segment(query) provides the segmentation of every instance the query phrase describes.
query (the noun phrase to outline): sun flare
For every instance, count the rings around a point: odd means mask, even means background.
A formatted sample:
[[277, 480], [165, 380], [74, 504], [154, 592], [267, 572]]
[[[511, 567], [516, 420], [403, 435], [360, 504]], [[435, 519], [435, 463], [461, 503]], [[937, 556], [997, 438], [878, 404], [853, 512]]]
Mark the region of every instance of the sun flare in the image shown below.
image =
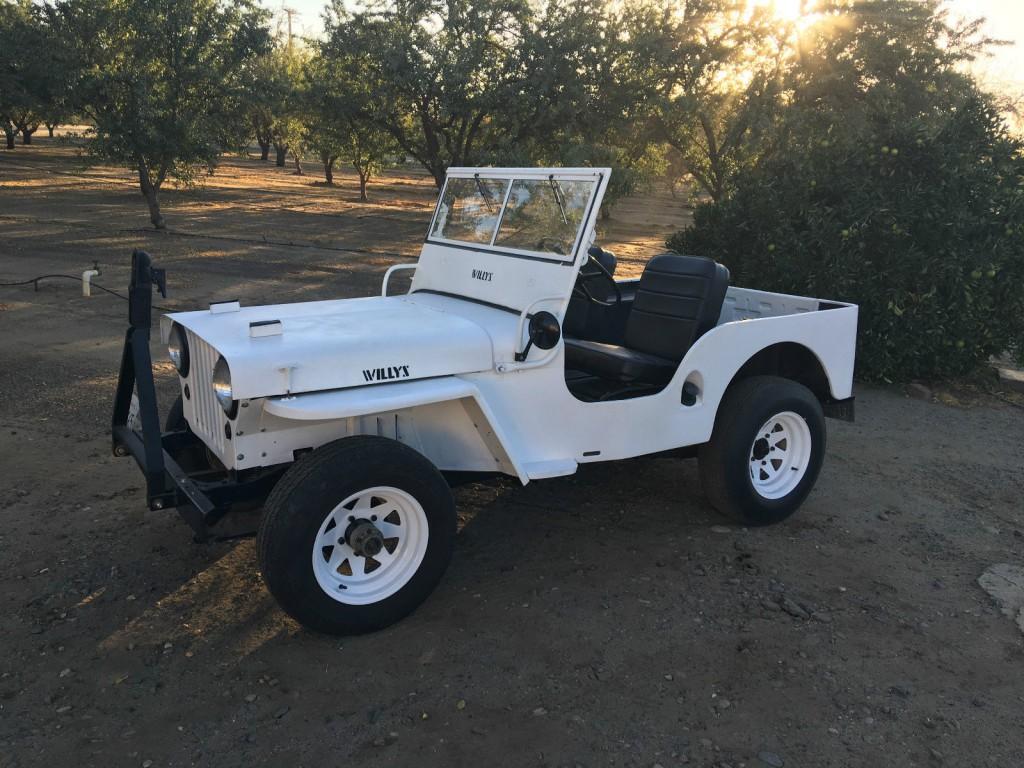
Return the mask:
[[804, 4], [804, 0], [766, 0], [765, 5], [771, 6], [774, 15], [783, 20], [788, 21], [797, 21], [805, 14]]
[[781, 24], [802, 30], [814, 24], [820, 17], [815, 0], [750, 0], [748, 7], [752, 10], [765, 10]]

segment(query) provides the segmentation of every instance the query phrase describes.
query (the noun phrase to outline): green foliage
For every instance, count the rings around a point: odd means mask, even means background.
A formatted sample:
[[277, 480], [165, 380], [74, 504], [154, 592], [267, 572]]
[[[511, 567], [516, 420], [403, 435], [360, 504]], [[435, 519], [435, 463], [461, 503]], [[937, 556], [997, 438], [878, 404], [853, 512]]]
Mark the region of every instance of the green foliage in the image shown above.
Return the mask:
[[266, 14], [249, 0], [153, 0], [123, 3], [117, 0], [68, 0], [58, 6], [62, 28], [83, 73], [77, 86], [95, 129], [87, 148], [93, 156], [126, 164], [139, 172], [141, 190], [148, 201], [153, 226], [163, 227], [156, 194], [167, 177], [186, 183], [193, 181], [199, 169], [213, 167], [223, 150], [241, 147], [249, 132], [238, 116], [242, 110], [242, 90], [239, 77], [252, 57], [266, 50], [269, 38], [263, 24]]
[[328, 19], [324, 56], [341, 61], [355, 58], [360, 64], [361, 76], [376, 99], [375, 120], [378, 126], [389, 133], [402, 150], [416, 158], [441, 185], [448, 166], [468, 163], [477, 150], [495, 145], [501, 110], [509, 104], [522, 70], [518, 42], [531, 11], [526, 0], [449, 0], [445, 2], [388, 3], [374, 4], [370, 9], [349, 15], [341, 0], [337, 0]]
[[721, 199], [730, 191], [733, 180], [769, 156], [776, 147], [772, 137], [782, 102], [783, 80], [789, 49], [790, 26], [772, 17], [769, 3], [754, 7], [746, 0], [697, 0], [687, 4], [685, 14], [673, 11], [671, 2], [660, 15], [643, 26], [651, 53], [649, 79], [659, 87], [647, 102], [654, 136], [672, 147], [697, 186], [714, 199]]
[[272, 49], [247, 61], [244, 70], [240, 76], [242, 105], [253, 133], [262, 150], [262, 159], [266, 160], [272, 143], [283, 138], [294, 130], [294, 126], [281, 126], [282, 121], [286, 121], [289, 107], [295, 112], [297, 105], [298, 79], [301, 75], [301, 61], [291, 55], [285, 46], [277, 45]]
[[270, 140], [284, 155], [290, 150], [295, 158], [298, 169], [306, 147], [308, 136], [307, 124], [308, 86], [305, 69], [310, 54], [303, 46], [279, 45], [269, 55], [275, 72], [274, 93], [276, 100], [273, 105], [270, 126]]
[[576, 143], [560, 148], [557, 159], [553, 158], [548, 162], [554, 165], [563, 164], [570, 167], [612, 167], [613, 171], [602, 202], [602, 218], [608, 218], [616, 202], [649, 187], [653, 179], [663, 172], [665, 163], [664, 154], [658, 146], [648, 145], [640, 156], [635, 156], [628, 148], [597, 144]]
[[21, 133], [24, 143], [30, 143], [32, 135], [45, 120], [67, 113], [65, 106], [69, 97], [69, 83], [73, 81], [73, 75], [65, 68], [58, 39], [52, 26], [50, 9], [45, 6], [37, 6], [25, 0], [14, 2], [0, 1], [0, 123], [12, 136], [15, 130]]
[[340, 0], [332, 7], [322, 52], [327, 61], [356, 61], [360, 80], [372, 96], [372, 109], [361, 111], [364, 118], [388, 133], [403, 152], [417, 159], [441, 186], [448, 166], [519, 160], [526, 163], [566, 162], [562, 149], [589, 146], [617, 147], [627, 169], [639, 164], [651, 140], [642, 122], [642, 101], [654, 86], [640, 62], [636, 40], [647, 20], [634, 2], [622, 6], [602, 0], [549, 0], [535, 3], [524, 0], [451, 0], [419, 3], [379, 2], [352, 14]]
[[698, 206], [694, 226], [669, 240], [670, 249], [712, 256], [729, 266], [737, 284], [776, 291], [850, 301], [860, 305], [857, 363], [860, 377], [892, 381], [966, 374], [1024, 339], [1024, 161], [1021, 143], [1007, 136], [996, 111], [977, 95], [965, 101], [938, 126], [894, 121], [850, 138], [824, 137], [801, 152], [786, 153], [738, 180], [736, 192], [725, 202]]
[[327, 183], [333, 183], [333, 165], [338, 158], [352, 165], [358, 175], [360, 200], [367, 201], [367, 185], [371, 178], [380, 173], [400, 147], [391, 134], [381, 126], [387, 116], [382, 115], [370, 85], [362, 76], [362, 56], [356, 51], [344, 51], [327, 57], [321, 53], [313, 58], [307, 66], [306, 77], [309, 84], [307, 94], [307, 114], [310, 145], [323, 161]]
[[950, 26], [935, 1], [873, 0], [854, 4], [832, 3], [833, 13], [799, 37], [800, 55], [787, 72], [787, 100], [770, 135], [777, 150], [735, 179], [731, 195], [717, 202], [697, 207], [694, 226], [669, 239], [670, 248], [705, 254], [727, 263], [740, 285], [849, 301], [860, 304], [858, 371], [865, 378], [900, 380], [965, 374], [1024, 339], [1024, 230], [1019, 223], [1024, 212], [1024, 158], [1020, 141], [1010, 136], [997, 109], [956, 66], [984, 45], [974, 24]]

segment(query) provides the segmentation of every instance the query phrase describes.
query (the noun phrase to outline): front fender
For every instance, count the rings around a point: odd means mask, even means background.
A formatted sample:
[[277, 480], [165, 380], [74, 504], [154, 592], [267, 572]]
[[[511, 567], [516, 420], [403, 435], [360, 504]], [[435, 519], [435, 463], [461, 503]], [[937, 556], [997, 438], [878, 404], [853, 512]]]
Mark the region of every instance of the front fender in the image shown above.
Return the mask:
[[266, 398], [263, 411], [268, 415], [292, 421], [330, 421], [423, 408], [454, 401], [463, 401], [472, 418], [472, 423], [480, 437], [493, 453], [499, 453], [525, 485], [529, 478], [521, 458], [514, 454], [504, 432], [482, 394], [474, 384], [458, 377], [450, 376], [430, 379], [333, 390], [279, 397]]

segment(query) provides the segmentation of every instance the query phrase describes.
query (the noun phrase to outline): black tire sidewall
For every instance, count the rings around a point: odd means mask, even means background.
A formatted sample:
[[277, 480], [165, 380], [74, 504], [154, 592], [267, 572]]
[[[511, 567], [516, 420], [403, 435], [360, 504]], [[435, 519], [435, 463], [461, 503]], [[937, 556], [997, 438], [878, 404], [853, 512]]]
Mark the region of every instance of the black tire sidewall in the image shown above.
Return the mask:
[[[430, 462], [408, 447], [384, 438], [358, 438], [366, 449], [357, 454], [332, 457], [322, 448], [303, 458], [290, 472], [302, 469], [302, 481], [289, 485], [285, 477], [268, 500], [267, 513], [259, 533], [260, 566], [267, 586], [286, 612], [310, 629], [335, 634], [353, 634], [380, 629], [411, 613], [432, 591], [450, 562], [454, 541], [456, 522], [453, 497], [445, 480]], [[379, 486], [395, 487], [409, 494], [424, 508], [428, 532], [427, 547], [419, 567], [407, 583], [391, 596], [370, 605], [345, 604], [330, 597], [318, 583], [312, 566], [313, 544], [326, 517], [337, 505], [355, 493]], [[336, 466], [336, 460], [346, 461], [347, 466]], [[316, 464], [302, 467], [303, 462]]]
[[[820, 406], [810, 391], [795, 382], [778, 380], [744, 403], [732, 426], [731, 434], [723, 436], [727, 443], [724, 453], [725, 464], [723, 468], [727, 488], [746, 522], [752, 525], [767, 525], [781, 521], [792, 514], [804, 501], [814, 486], [824, 460], [826, 433], [824, 419]], [[808, 467], [799, 484], [789, 493], [777, 499], [768, 499], [758, 493], [755, 489], [749, 473], [750, 452], [759, 430], [770, 418], [787, 411], [794, 412], [804, 419], [811, 435], [811, 454]]]

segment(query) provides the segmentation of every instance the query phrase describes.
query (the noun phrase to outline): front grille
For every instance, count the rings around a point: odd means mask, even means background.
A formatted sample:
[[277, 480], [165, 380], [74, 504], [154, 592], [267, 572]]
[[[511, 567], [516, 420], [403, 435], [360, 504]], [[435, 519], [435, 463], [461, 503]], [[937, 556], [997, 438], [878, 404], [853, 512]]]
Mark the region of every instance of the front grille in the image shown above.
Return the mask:
[[190, 359], [190, 367], [189, 378], [191, 394], [191, 409], [185, 404], [185, 412], [192, 430], [199, 437], [220, 457], [225, 456], [225, 445], [224, 424], [227, 418], [215, 397], [212, 385], [212, 373], [219, 355], [212, 347], [189, 330], [186, 330]]

